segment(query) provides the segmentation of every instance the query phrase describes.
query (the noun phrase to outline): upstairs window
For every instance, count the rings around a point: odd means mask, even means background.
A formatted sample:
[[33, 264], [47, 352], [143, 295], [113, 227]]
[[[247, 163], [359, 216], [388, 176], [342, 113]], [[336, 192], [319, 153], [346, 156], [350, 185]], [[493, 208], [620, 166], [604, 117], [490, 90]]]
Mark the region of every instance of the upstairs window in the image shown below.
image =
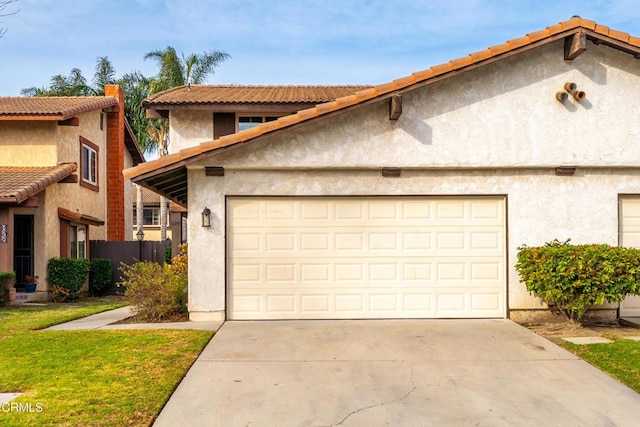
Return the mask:
[[82, 137], [80, 137], [80, 160], [81, 176], [80, 185], [98, 191], [98, 154], [99, 150], [97, 145]]
[[238, 131], [240, 131], [252, 128], [258, 126], [263, 123], [274, 121], [279, 118], [275, 116], [238, 116]]

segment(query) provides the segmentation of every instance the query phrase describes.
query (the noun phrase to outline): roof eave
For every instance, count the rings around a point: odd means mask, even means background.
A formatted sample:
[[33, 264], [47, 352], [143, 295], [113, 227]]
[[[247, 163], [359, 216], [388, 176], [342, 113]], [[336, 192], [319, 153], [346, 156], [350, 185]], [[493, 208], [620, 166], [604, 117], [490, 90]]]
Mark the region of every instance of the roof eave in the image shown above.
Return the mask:
[[[134, 181], [159, 193], [158, 187], [147, 187], [146, 183], [150, 180], [183, 168], [192, 163], [250, 142], [257, 142], [268, 136], [273, 136], [313, 122], [348, 112], [361, 107], [383, 101], [397, 94], [401, 94], [436, 82], [530, 50], [540, 46], [584, 32], [587, 38], [597, 44], [602, 44], [631, 54], [640, 59], [640, 45], [631, 44], [629, 35], [625, 33], [615, 33], [628, 37], [626, 42], [623, 37], [612, 37], [607, 29], [606, 35], [595, 26], [591, 29], [588, 21], [580, 19], [563, 22], [559, 31], [548, 27], [544, 30], [468, 55], [397, 80], [327, 103], [326, 108], [321, 105], [297, 112], [298, 120], [284, 121], [278, 128], [267, 124], [242, 132], [201, 144], [174, 154], [175, 161], [168, 159], [154, 161], [137, 170], [133, 169], [125, 172]], [[231, 139], [226, 146], [224, 138]]]

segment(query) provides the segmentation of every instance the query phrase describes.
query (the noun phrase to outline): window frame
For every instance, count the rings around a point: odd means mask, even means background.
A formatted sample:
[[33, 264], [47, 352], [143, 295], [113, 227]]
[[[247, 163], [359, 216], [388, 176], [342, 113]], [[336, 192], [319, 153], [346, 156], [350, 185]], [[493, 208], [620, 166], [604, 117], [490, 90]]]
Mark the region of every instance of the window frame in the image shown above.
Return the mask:
[[[99, 147], [95, 144], [81, 136], [79, 137], [80, 143], [80, 175], [79, 184], [82, 186], [95, 191], [99, 191]], [[93, 181], [89, 178], [85, 178], [85, 155], [84, 157], [85, 148], [90, 154], [88, 158], [89, 162], [89, 173], [94, 175], [95, 181]], [[92, 157], [95, 161], [91, 161]], [[90, 155], [93, 151], [93, 156]]]
[[[69, 226], [69, 257], [76, 259], [87, 259], [87, 246], [88, 230], [88, 226], [84, 224], [70, 223]], [[80, 230], [84, 230], [83, 232], [84, 236], [84, 240], [80, 241], [78, 237], [80, 234]]]
[[[265, 123], [279, 119], [283, 115], [271, 114], [261, 114], [257, 113], [253, 114], [249, 113], [241, 113], [243, 114], [237, 113], [235, 123], [236, 128], [236, 132], [238, 132], [256, 127]], [[243, 118], [256, 119], [258, 118], [262, 120], [259, 122], [255, 122], [251, 121], [249, 122], [252, 126], [248, 127], [244, 129], [240, 129], [240, 119]]]
[[[154, 227], [158, 228], [161, 226], [161, 222], [160, 207], [154, 206], [144, 206], [143, 209], [143, 213], [142, 217], [143, 223], [143, 228], [150, 228]], [[152, 224], [145, 223], [145, 213], [148, 213], [151, 212], [151, 217]], [[136, 208], [134, 204], [133, 211], [133, 224], [136, 228], [138, 225], [136, 221]], [[169, 215], [167, 215], [167, 227], [169, 224]]]

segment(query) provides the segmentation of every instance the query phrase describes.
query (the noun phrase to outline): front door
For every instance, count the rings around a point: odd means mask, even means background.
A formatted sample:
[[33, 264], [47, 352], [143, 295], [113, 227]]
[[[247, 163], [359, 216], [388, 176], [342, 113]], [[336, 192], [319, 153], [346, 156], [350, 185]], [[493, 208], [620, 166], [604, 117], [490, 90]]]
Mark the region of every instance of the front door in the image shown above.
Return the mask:
[[14, 215], [14, 267], [16, 274], [16, 282], [20, 287], [25, 281], [25, 275], [34, 275], [34, 215]]

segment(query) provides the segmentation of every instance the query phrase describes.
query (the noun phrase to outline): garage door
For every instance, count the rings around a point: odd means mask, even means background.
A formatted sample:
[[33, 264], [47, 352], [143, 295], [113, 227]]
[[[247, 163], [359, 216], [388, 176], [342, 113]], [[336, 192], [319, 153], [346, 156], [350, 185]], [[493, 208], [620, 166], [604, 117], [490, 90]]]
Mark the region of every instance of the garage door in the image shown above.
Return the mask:
[[[625, 196], [620, 198], [619, 211], [620, 218], [619, 223], [620, 232], [619, 241], [621, 246], [633, 247], [640, 248], [640, 196]], [[620, 303], [620, 317], [640, 317], [640, 297], [635, 296], [633, 297], [628, 297]]]
[[478, 318], [505, 317], [505, 232], [505, 200], [501, 197], [452, 198], [414, 197], [330, 198], [228, 198], [227, 203], [227, 312], [229, 319], [346, 319], [369, 318]]

